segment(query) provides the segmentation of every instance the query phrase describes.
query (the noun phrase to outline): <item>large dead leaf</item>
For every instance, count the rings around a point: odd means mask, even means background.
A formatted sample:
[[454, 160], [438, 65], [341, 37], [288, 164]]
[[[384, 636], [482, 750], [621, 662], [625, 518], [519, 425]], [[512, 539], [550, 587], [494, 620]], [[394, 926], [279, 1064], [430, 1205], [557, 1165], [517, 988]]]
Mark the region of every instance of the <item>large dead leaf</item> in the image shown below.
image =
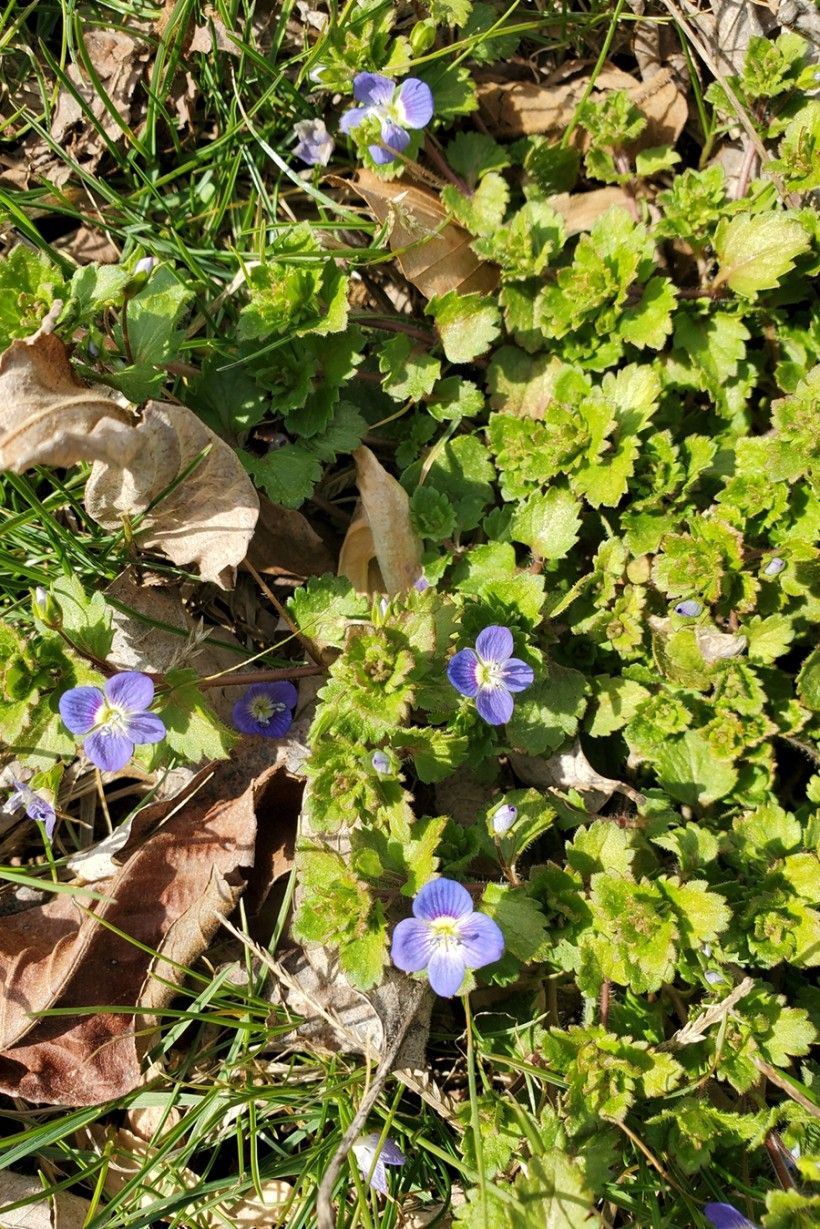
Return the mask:
[[[107, 390], [85, 388], [73, 374], [64, 344], [52, 334], [41, 332], [28, 339], [14, 341], [0, 359], [0, 468], [19, 473], [37, 464], [65, 467], [86, 459], [94, 462], [85, 497], [89, 514], [107, 529], [119, 529], [124, 518], [143, 514], [135, 536], [143, 547], [160, 549], [178, 565], [197, 564], [203, 578], [228, 588], [234, 581], [236, 568], [245, 556], [258, 517], [259, 503], [255, 488], [234, 451], [184, 406], [150, 400], [139, 415], [121, 406]], [[205, 455], [166, 497], [159, 498], [203, 451]]]
[[[129, 842], [119, 856], [124, 862], [116, 877], [95, 887], [106, 894], [105, 902], [91, 902], [84, 914], [64, 895], [6, 919], [0, 935], [0, 975], [5, 985], [0, 1090], [32, 1101], [75, 1106], [98, 1103], [124, 1094], [140, 1084], [145, 1039], [136, 1036], [135, 1025], [139, 1012], [168, 1002], [180, 974], [168, 961], [188, 965], [205, 949], [221, 918], [231, 911], [245, 884], [241, 869], [253, 865], [257, 801], [265, 784], [264, 777], [251, 782], [239, 760], [220, 764], [202, 787], [195, 779], [184, 798], [145, 809], [132, 826]], [[35, 1019], [29, 1013], [51, 1007], [80, 1010], [100, 1006], [91, 1014]], [[103, 920], [159, 954], [155, 958], [104, 925]], [[105, 1007], [133, 1007], [135, 1012], [111, 1013]], [[149, 1016], [142, 1023], [149, 1030], [154, 1020]]]
[[577, 193], [564, 193], [552, 196], [549, 202], [564, 219], [568, 235], [573, 235], [590, 230], [599, 217], [613, 207], [629, 207], [633, 199], [623, 188], [612, 186]]
[[[229, 588], [233, 583], [236, 567], [244, 557], [258, 518], [259, 500], [252, 483], [235, 452], [185, 406], [150, 400], [144, 407], [138, 428], [139, 454], [126, 466], [96, 461], [86, 488], [85, 504], [90, 515], [106, 528], [118, 528], [124, 515], [131, 517], [144, 512], [136, 537], [141, 546], [160, 549], [178, 565], [196, 563], [203, 578]], [[206, 448], [208, 453], [176, 488], [147, 512], [148, 508]]]
[[622, 793], [636, 803], [644, 802], [643, 796], [626, 783], [603, 776], [595, 770], [589, 762], [579, 741], [575, 739], [548, 757], [533, 757], [515, 753], [510, 754], [510, 761], [517, 775], [526, 783], [540, 789], [575, 789], [582, 793], [587, 811], [591, 814], [596, 814], [614, 793]]
[[[0, 1209], [0, 1229], [82, 1229], [90, 1213], [91, 1203], [66, 1191], [59, 1191], [53, 1196], [45, 1195], [41, 1184], [36, 1178], [4, 1170], [0, 1175]], [[11, 1205], [27, 1199], [33, 1201], [11, 1211], [4, 1210]]]
[[371, 560], [375, 557], [383, 584], [379, 590], [391, 596], [408, 590], [421, 575], [421, 542], [412, 526], [409, 497], [399, 482], [390, 475], [367, 447], [361, 446], [353, 452], [357, 470], [357, 483], [361, 497], [361, 510], [354, 519], [340, 553], [339, 574], [346, 576], [358, 590], [372, 592]]
[[[478, 86], [479, 105], [483, 118], [497, 137], [508, 137], [541, 134], [555, 140], [560, 139], [573, 118], [590, 81], [589, 73], [562, 81], [549, 78], [541, 83], [521, 81], [503, 83], [487, 82]], [[676, 143], [686, 121], [688, 111], [685, 97], [668, 69], [664, 68], [648, 81], [642, 82], [608, 63], [598, 75], [590, 99], [599, 102], [607, 91], [624, 89], [649, 122], [635, 148]], [[587, 138], [583, 129], [575, 128], [571, 142], [584, 149]], [[573, 66], [565, 66], [562, 75]]]
[[35, 465], [69, 466], [83, 460], [119, 460], [124, 464], [137, 451], [138, 443], [134, 431], [135, 415], [115, 402], [107, 390], [88, 388], [76, 378], [68, 361], [66, 348], [58, 338], [48, 333], [37, 333], [32, 338], [14, 340], [0, 358], [0, 468], [18, 473]]
[[490, 293], [497, 286], [499, 271], [496, 266], [480, 260], [471, 249], [472, 235], [450, 220], [439, 199], [433, 192], [405, 181], [383, 181], [367, 169], [359, 169], [352, 185], [363, 198], [379, 222], [390, 222], [389, 244], [405, 277], [427, 298], [457, 290], [464, 294], [472, 292]]

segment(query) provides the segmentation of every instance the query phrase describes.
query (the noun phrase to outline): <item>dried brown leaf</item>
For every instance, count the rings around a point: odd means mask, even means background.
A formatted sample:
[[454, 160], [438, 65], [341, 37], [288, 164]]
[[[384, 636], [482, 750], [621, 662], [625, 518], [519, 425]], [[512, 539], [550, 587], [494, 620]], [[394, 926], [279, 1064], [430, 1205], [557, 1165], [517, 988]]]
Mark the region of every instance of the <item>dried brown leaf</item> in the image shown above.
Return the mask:
[[52, 121], [51, 136], [56, 143], [65, 148], [87, 169], [94, 169], [107, 149], [106, 137], [113, 143], [121, 142], [125, 136], [124, 128], [130, 120], [137, 93], [137, 85], [144, 71], [148, 56], [147, 43], [121, 30], [86, 27], [82, 36], [86, 55], [92, 66], [104, 94], [87, 71], [79, 55], [76, 62], [68, 66], [67, 75], [74, 89], [62, 88], [59, 93]]
[[[66, 1191], [59, 1191], [53, 1195], [46, 1195], [40, 1182], [34, 1177], [7, 1171], [0, 1173], [0, 1210], [0, 1229], [82, 1229], [91, 1212], [91, 1203]], [[9, 1211], [8, 1206], [26, 1199], [34, 1200], [25, 1206]]]
[[404, 181], [383, 181], [367, 169], [359, 169], [352, 185], [365, 200], [379, 223], [390, 222], [389, 244], [405, 277], [427, 298], [457, 290], [464, 294], [472, 292], [490, 293], [497, 285], [499, 272], [496, 266], [479, 259], [471, 249], [472, 235], [451, 221], [435, 193]]
[[333, 556], [325, 543], [300, 511], [275, 504], [261, 495], [259, 518], [247, 552], [247, 560], [257, 571], [266, 575], [304, 577], [323, 574], [333, 570], [334, 565]]
[[[421, 574], [421, 542], [412, 526], [409, 497], [399, 482], [390, 475], [367, 447], [361, 446], [353, 452], [357, 470], [357, 483], [361, 496], [362, 508], [371, 536], [372, 546], [384, 584], [384, 591], [391, 596], [408, 590]], [[370, 579], [369, 562], [365, 557], [371, 546], [357, 518], [348, 532], [356, 546], [343, 544], [340, 560], [340, 574], [346, 575], [357, 588]], [[342, 569], [349, 566], [350, 572]]]
[[633, 200], [624, 189], [616, 186], [609, 186], [590, 191], [575, 193], [564, 193], [550, 197], [550, 203], [565, 220], [567, 233], [573, 235], [590, 230], [596, 220], [611, 208], [618, 206], [628, 208]]
[[[121, 525], [123, 514], [132, 517], [144, 512], [136, 536], [141, 547], [160, 549], [177, 565], [196, 564], [203, 578], [226, 588], [234, 583], [236, 568], [245, 556], [259, 514], [259, 500], [252, 483], [235, 452], [186, 407], [165, 402], [148, 401], [136, 430], [139, 452], [125, 465], [101, 461], [94, 464], [86, 489], [85, 502], [88, 513], [104, 527], [114, 529]], [[175, 489], [148, 511], [149, 506], [207, 448], [207, 454]]]
[[[186, 796], [187, 805], [180, 808], [180, 799], [143, 811], [133, 825], [120, 872], [105, 885], [106, 900], [74, 913], [72, 939], [63, 896], [14, 916], [0, 933], [0, 965], [13, 1006], [0, 1059], [0, 1090], [32, 1101], [75, 1106], [99, 1103], [130, 1091], [141, 1082], [141, 1057], [147, 1042], [135, 1034], [135, 1018], [140, 1009], [168, 1002], [180, 974], [167, 960], [189, 963], [204, 949], [223, 916], [232, 909], [245, 884], [240, 869], [253, 866], [257, 798], [265, 782], [250, 781], [239, 760], [219, 765], [203, 786], [195, 779]], [[94, 1013], [26, 1020], [26, 1013], [48, 1006], [79, 1010], [100, 1006]], [[59, 946], [58, 985], [52, 987], [49, 980], [55, 962], [44, 947], [48, 937], [56, 937]], [[111, 930], [110, 925], [160, 955], [156, 958]], [[145, 839], [146, 827], [160, 822], [163, 812], [171, 816]], [[133, 1007], [135, 1011], [113, 1014], [104, 1008]], [[158, 976], [172, 984], [160, 986]]]
[[115, 402], [107, 390], [86, 387], [75, 376], [68, 361], [66, 346], [50, 333], [39, 333], [30, 338], [14, 340], [0, 358], [0, 468], [17, 473], [38, 464], [65, 467], [83, 460], [117, 460], [127, 462], [136, 451], [138, 443], [134, 435], [135, 415]]
[[574, 789], [583, 793], [586, 809], [592, 814], [598, 812], [614, 793], [622, 793], [635, 802], [643, 801], [642, 796], [626, 783], [603, 776], [595, 770], [589, 762], [577, 738], [549, 757], [533, 757], [515, 753], [511, 754], [510, 761], [517, 775], [526, 783], [540, 789]]

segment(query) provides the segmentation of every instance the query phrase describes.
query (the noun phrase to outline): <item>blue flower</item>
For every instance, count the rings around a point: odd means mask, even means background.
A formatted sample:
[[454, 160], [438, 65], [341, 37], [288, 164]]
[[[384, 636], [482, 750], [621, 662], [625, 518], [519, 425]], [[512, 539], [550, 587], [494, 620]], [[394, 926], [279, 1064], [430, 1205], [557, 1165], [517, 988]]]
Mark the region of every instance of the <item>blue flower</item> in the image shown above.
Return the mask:
[[452, 997], [460, 988], [466, 970], [479, 968], [496, 961], [502, 956], [505, 946], [503, 934], [495, 921], [485, 914], [474, 910], [470, 895], [462, 885], [450, 879], [440, 878], [424, 884], [414, 899], [412, 909], [414, 916], [400, 921], [394, 929], [391, 952], [393, 963], [404, 972], [414, 973], [427, 969], [431, 990], [443, 997]]
[[298, 139], [298, 143], [294, 149], [294, 154], [306, 164], [326, 166], [330, 160], [335, 144], [322, 118], [299, 120], [294, 126], [293, 132]]
[[767, 563], [763, 570], [764, 575], [771, 577], [778, 575], [786, 567], [786, 563], [782, 558], [775, 556]]
[[711, 1223], [714, 1229], [756, 1229], [756, 1226], [731, 1205], [726, 1203], [712, 1202], [705, 1205], [704, 1214]]
[[340, 131], [347, 134], [367, 120], [374, 118], [380, 122], [381, 143], [367, 146], [375, 164], [385, 165], [394, 161], [397, 154], [406, 150], [411, 138], [409, 129], [422, 130], [431, 120], [434, 110], [433, 98], [429, 87], [419, 79], [407, 78], [399, 86], [390, 78], [374, 73], [358, 73], [354, 79], [353, 92], [355, 100], [362, 105], [351, 108], [341, 116]]
[[686, 617], [697, 617], [703, 610], [703, 605], [694, 599], [688, 599], [678, 603], [674, 608], [675, 611], [678, 615]]
[[285, 681], [253, 683], [233, 706], [232, 715], [234, 724], [243, 734], [253, 734], [276, 738], [281, 737], [287, 732], [293, 721], [293, 713], [298, 697], [297, 689], [291, 682]]
[[447, 671], [449, 682], [462, 694], [476, 700], [476, 709], [483, 719], [494, 726], [508, 722], [513, 712], [512, 693], [523, 691], [533, 683], [534, 676], [532, 668], [519, 659], [512, 657], [513, 638], [509, 628], [493, 625], [484, 629], [477, 638], [475, 648], [461, 650], [450, 660]]
[[399, 1146], [388, 1136], [379, 1149], [380, 1132], [373, 1132], [359, 1138], [351, 1147], [363, 1179], [380, 1194], [387, 1195], [388, 1191], [385, 1165], [400, 1166], [405, 1163], [406, 1158]]
[[7, 809], [13, 813], [23, 807], [28, 818], [41, 821], [44, 825], [47, 837], [51, 840], [56, 820], [56, 814], [53, 805], [26, 784], [13, 777], [11, 783], [12, 793], [7, 802]]
[[391, 769], [391, 762], [389, 756], [383, 750], [378, 750], [373, 753], [371, 760], [373, 769], [380, 775], [385, 775], [389, 773]]
[[509, 804], [504, 804], [495, 811], [492, 816], [492, 825], [494, 833], [498, 835], [502, 835], [508, 831], [513, 825], [517, 817], [518, 811], [516, 806]]
[[103, 690], [92, 686], [82, 686], [68, 690], [59, 699], [59, 710], [64, 724], [74, 735], [88, 735], [83, 744], [85, 753], [91, 762], [104, 771], [114, 772], [123, 768], [132, 756], [136, 745], [161, 741], [166, 736], [166, 728], [160, 717], [148, 711], [154, 697], [154, 684], [146, 674], [138, 672], [123, 672], [107, 680]]

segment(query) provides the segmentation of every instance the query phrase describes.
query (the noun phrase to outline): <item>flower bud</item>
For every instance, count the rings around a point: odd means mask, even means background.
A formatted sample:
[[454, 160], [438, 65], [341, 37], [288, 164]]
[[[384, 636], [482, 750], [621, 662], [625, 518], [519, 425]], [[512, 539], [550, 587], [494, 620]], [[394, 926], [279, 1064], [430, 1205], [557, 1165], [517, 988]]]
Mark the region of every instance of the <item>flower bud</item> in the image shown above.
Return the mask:
[[677, 603], [674, 609], [678, 615], [686, 617], [697, 617], [703, 610], [702, 604], [693, 599], [688, 599]]
[[378, 750], [372, 755], [371, 762], [374, 770], [380, 775], [387, 775], [391, 770], [391, 762], [389, 756], [383, 750]]
[[496, 835], [504, 835], [513, 825], [517, 817], [518, 811], [516, 806], [509, 804], [504, 804], [495, 811], [492, 816], [492, 827]]
[[786, 563], [782, 558], [775, 556], [767, 563], [763, 570], [765, 576], [774, 577], [784, 570]]
[[54, 630], [59, 630], [63, 624], [63, 616], [61, 607], [58, 601], [41, 586], [36, 587], [32, 600], [32, 611], [35, 617], [47, 627]]
[[436, 33], [436, 23], [432, 18], [416, 22], [409, 35], [409, 40], [413, 53], [417, 56], [422, 55], [430, 49], [435, 41]]

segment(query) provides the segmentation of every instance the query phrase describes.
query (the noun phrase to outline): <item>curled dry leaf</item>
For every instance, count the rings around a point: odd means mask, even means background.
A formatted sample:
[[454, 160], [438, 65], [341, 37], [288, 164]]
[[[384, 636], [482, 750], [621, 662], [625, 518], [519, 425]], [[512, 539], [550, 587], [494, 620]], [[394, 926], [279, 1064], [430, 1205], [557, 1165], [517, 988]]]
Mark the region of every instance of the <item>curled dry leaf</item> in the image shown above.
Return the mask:
[[[90, 515], [107, 529], [119, 528], [123, 517], [143, 514], [136, 536], [141, 546], [160, 549], [177, 565], [196, 563], [203, 578], [226, 588], [233, 585], [236, 567], [245, 556], [259, 514], [259, 500], [252, 483], [235, 452], [185, 406], [149, 400], [136, 430], [140, 450], [128, 466], [95, 462], [86, 489], [85, 504]], [[169, 495], [159, 498], [204, 449], [207, 453]]]
[[696, 627], [694, 631], [695, 641], [699, 651], [705, 663], [710, 666], [722, 660], [737, 656], [744, 652], [748, 645], [748, 640], [746, 636], [741, 634], [723, 633], [715, 629], [704, 627]]
[[[544, 82], [483, 83], [478, 90], [480, 111], [485, 121], [499, 138], [539, 134], [558, 140], [571, 122], [589, 84], [590, 76], [586, 74], [559, 83], [549, 79]], [[667, 67], [643, 83], [608, 63], [598, 75], [590, 99], [599, 102], [607, 91], [622, 89], [629, 94], [633, 102], [646, 116], [648, 124], [634, 148], [643, 148], [666, 144], [675, 145], [689, 114], [686, 99]], [[583, 129], [575, 128], [571, 142], [582, 149], [586, 147], [587, 139]]]
[[333, 570], [333, 558], [326, 544], [300, 511], [275, 504], [261, 494], [259, 517], [247, 553], [247, 560], [258, 572], [268, 575], [304, 578], [313, 575], [320, 575]]
[[367, 447], [361, 446], [353, 452], [357, 470], [357, 483], [361, 497], [361, 508], [349, 530], [340, 554], [339, 575], [345, 575], [359, 591], [371, 592], [371, 561], [375, 555], [383, 584], [378, 591], [383, 591], [392, 596], [408, 590], [421, 574], [421, 542], [412, 526], [409, 497], [399, 482], [390, 475]]
[[383, 181], [370, 171], [360, 168], [352, 185], [365, 200], [379, 223], [390, 222], [389, 244], [405, 277], [427, 298], [457, 290], [464, 294], [475, 292], [489, 293], [497, 286], [499, 271], [496, 266], [479, 259], [471, 249], [472, 237], [466, 230], [451, 221], [435, 193], [405, 181]]
[[511, 754], [510, 761], [517, 775], [526, 783], [540, 789], [574, 789], [583, 793], [587, 810], [592, 814], [597, 813], [614, 793], [622, 793], [638, 805], [643, 801], [643, 796], [626, 783], [600, 775], [588, 761], [579, 740], [575, 739], [547, 758], [526, 756], [518, 753]]
[[35, 465], [69, 466], [83, 460], [127, 462], [137, 450], [138, 442], [134, 433], [135, 415], [117, 403], [107, 390], [86, 387], [73, 374], [63, 342], [50, 333], [37, 333], [32, 338], [14, 340], [0, 358], [0, 469], [20, 473]]
[[[66, 1191], [59, 1191], [53, 1196], [46, 1195], [38, 1178], [6, 1171], [0, 1174], [0, 1229], [83, 1229], [91, 1209], [91, 1203]], [[11, 1210], [7, 1210], [11, 1205], [27, 1199], [32, 1201], [21, 1207]]]
[[[196, 778], [182, 798], [144, 809], [132, 824], [129, 843], [118, 855], [123, 864], [113, 878], [95, 887], [106, 896], [102, 902], [80, 894], [84, 912], [65, 894], [6, 919], [0, 935], [0, 980], [4, 987], [0, 1039], [0, 1090], [32, 1101], [74, 1106], [94, 1104], [125, 1094], [141, 1083], [141, 1057], [148, 1043], [135, 1029], [153, 1026], [153, 1015], [140, 1022], [139, 1013], [168, 1002], [181, 975], [168, 961], [190, 964], [206, 947], [222, 916], [230, 912], [244, 887], [243, 869], [253, 865], [257, 799], [265, 785], [264, 778], [250, 781], [239, 760], [220, 764], [204, 784]], [[101, 1010], [36, 1020], [31, 1013], [50, 1007]], [[159, 954], [156, 958], [113, 931], [104, 922]], [[134, 1008], [133, 1012], [106, 1013], [107, 1006]]]

